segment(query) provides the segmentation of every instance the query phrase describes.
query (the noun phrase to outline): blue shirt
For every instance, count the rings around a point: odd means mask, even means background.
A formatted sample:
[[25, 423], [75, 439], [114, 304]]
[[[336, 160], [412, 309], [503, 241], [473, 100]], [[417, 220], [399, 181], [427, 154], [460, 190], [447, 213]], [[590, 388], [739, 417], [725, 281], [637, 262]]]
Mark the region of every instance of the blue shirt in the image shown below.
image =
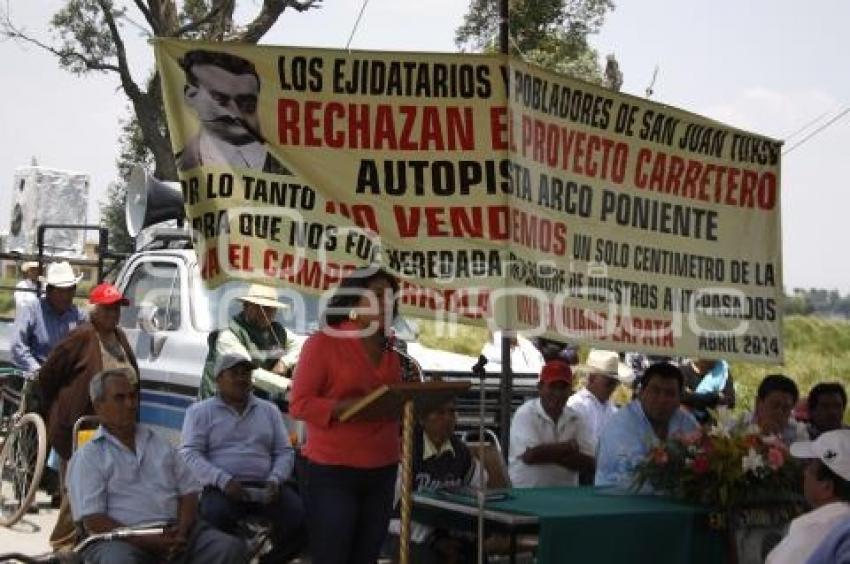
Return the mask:
[[17, 313], [11, 347], [12, 360], [15, 366], [26, 373], [33, 373], [40, 369], [53, 347], [66, 336], [73, 329], [87, 320], [87, 315], [77, 307], [72, 305], [67, 311], [60, 315], [49, 305], [45, 297], [29, 303]]
[[806, 564], [850, 564], [850, 520], [849, 518], [832, 529], [825, 538], [818, 546], [806, 562]]
[[75, 453], [69, 463], [67, 481], [74, 522], [98, 514], [104, 514], [127, 526], [156, 521], [174, 521], [177, 517], [179, 497], [201, 490], [190, 471], [172, 445], [147, 427], [138, 425], [135, 437], [135, 452], [129, 449], [101, 426], [92, 439]]
[[[639, 400], [634, 400], [611, 416], [600, 437], [597, 451], [595, 485], [614, 485], [624, 488], [628, 488], [633, 484], [635, 467], [645, 458], [652, 446], [660, 442], [644, 412]], [[668, 435], [691, 433], [698, 429], [698, 424], [692, 415], [679, 408], [671, 418], [668, 428]]]
[[273, 403], [251, 396], [245, 410], [240, 414], [217, 395], [189, 406], [185, 417], [182, 433], [181, 455], [196, 477], [204, 485], [209, 485], [224, 489], [230, 478], [240, 481], [272, 481], [280, 484], [291, 475], [294, 464], [294, 452], [279, 409]]

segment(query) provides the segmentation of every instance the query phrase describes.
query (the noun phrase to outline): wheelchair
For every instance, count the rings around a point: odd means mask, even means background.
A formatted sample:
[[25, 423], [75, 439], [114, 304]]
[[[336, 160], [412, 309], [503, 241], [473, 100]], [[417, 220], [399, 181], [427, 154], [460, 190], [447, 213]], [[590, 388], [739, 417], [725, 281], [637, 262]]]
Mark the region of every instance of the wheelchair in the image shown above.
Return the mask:
[[[243, 540], [247, 548], [248, 564], [258, 564], [262, 556], [272, 551], [272, 524], [263, 518], [249, 517], [240, 521], [237, 526], [236, 536]], [[88, 415], [78, 418], [73, 427], [72, 446], [74, 452], [93, 438], [99, 424], [99, 418], [94, 415]]]

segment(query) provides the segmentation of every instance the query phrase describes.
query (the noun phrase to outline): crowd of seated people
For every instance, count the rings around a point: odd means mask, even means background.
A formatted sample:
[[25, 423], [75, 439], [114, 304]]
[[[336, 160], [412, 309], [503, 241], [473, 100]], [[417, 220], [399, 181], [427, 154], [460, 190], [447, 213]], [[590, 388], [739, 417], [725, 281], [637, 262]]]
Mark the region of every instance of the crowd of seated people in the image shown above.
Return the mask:
[[[396, 483], [396, 504], [398, 498], [397, 465], [398, 426], [380, 427], [381, 444], [392, 446], [394, 452], [378, 458], [375, 468], [361, 467], [362, 457], [354, 456], [343, 465], [311, 463], [315, 502], [311, 516], [307, 493], [292, 486], [296, 456], [278, 406], [254, 395], [251, 377], [260, 364], [250, 351], [218, 351], [211, 366], [215, 394], [189, 407], [178, 449], [138, 422], [138, 390], [136, 373], [124, 367], [108, 367], [88, 378], [91, 405], [102, 423], [94, 438], [70, 458], [66, 480], [72, 517], [84, 535], [151, 521], [168, 522], [162, 535], [94, 544], [84, 557], [91, 562], [133, 561], [238, 562], [245, 560], [247, 548], [238, 527], [248, 516], [264, 520], [271, 528], [271, 548], [261, 561], [286, 562], [303, 552], [322, 507], [333, 502], [333, 475], [339, 474], [355, 496], [368, 476], [380, 476], [380, 484]], [[539, 372], [538, 396], [525, 402], [512, 417], [507, 467], [513, 488], [573, 487], [585, 484], [631, 488], [635, 469], [655, 443], [673, 435], [693, 432], [702, 424], [713, 422], [714, 409], [735, 404], [734, 383], [726, 361], [655, 362], [642, 367], [640, 376], [614, 351], [591, 350], [584, 363], [574, 366], [563, 355], [548, 355]], [[847, 481], [850, 477], [850, 441], [842, 420], [848, 399], [841, 383], [815, 385], [807, 396], [808, 422], [791, 417], [801, 393], [792, 379], [775, 373], [760, 381], [753, 410], [738, 419], [780, 439], [799, 457], [807, 460], [803, 486], [813, 511], [794, 522], [787, 538], [774, 551], [769, 562], [803, 561], [799, 546], [812, 548], [804, 557], [823, 553], [814, 549], [823, 538], [833, 552], [850, 551], [850, 525], [830, 536], [849, 520]], [[420, 415], [414, 443], [414, 488], [420, 490], [452, 485], [475, 485], [485, 470], [454, 432], [454, 405], [450, 402]], [[317, 367], [345, 349], [335, 341], [316, 341], [308, 350], [312, 373], [295, 382], [296, 408], [310, 417], [317, 433], [344, 427], [339, 413], [353, 402], [308, 397], [325, 389], [318, 381], [331, 377]], [[447, 530], [416, 525], [413, 530], [417, 561], [467, 561], [474, 552], [474, 540]], [[375, 378], [398, 378], [397, 359], [389, 363], [381, 340], [362, 342], [339, 340], [362, 365], [379, 371]], [[373, 320], [358, 311], [363, 305], [353, 301], [337, 322], [341, 338]], [[618, 406], [613, 398], [620, 385], [630, 388], [632, 397]], [[382, 532], [392, 542], [399, 529], [395, 519]], [[379, 277], [369, 284], [389, 291], [390, 283]], [[350, 427], [344, 433], [369, 433], [368, 428]], [[374, 500], [389, 499], [382, 484]], [[360, 389], [353, 372], [346, 384]], [[386, 519], [392, 516], [392, 505], [387, 505]], [[372, 543], [362, 553], [373, 553]], [[344, 436], [327, 438], [328, 444]]]

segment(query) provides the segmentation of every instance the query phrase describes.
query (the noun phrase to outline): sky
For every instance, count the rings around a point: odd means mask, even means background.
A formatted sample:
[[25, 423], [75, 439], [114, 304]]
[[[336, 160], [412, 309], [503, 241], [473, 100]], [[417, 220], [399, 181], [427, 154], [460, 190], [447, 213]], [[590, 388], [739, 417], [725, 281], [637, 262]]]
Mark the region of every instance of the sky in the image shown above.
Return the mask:
[[[844, 28], [850, 19], [850, 1], [820, 0], [807, 4], [786, 0], [620, 0], [599, 33], [589, 39], [602, 57], [614, 52], [625, 76], [622, 91], [644, 97], [657, 67], [652, 99], [739, 127], [786, 141], [782, 170], [783, 271], [786, 289], [820, 287], [850, 293], [850, 264], [838, 250], [841, 241], [848, 241], [846, 229], [850, 192], [846, 187], [850, 172], [850, 113], [799, 145], [793, 146], [850, 106], [850, 80], [845, 57], [850, 51], [850, 37]], [[34, 156], [41, 165], [86, 172], [92, 176], [92, 198], [89, 204], [89, 222], [97, 222], [98, 201], [114, 179], [121, 121], [128, 115], [128, 104], [114, 75], [76, 77], [59, 68], [54, 58], [37, 48], [7, 41], [0, 43], [0, 57], [6, 79], [0, 93], [0, 184], [5, 187], [0, 202], [0, 231], [8, 228], [10, 191], [15, 167], [28, 165]], [[469, 5], [465, 0], [369, 0], [350, 48], [455, 52], [454, 33]], [[302, 14], [287, 10], [263, 42], [299, 46], [345, 48], [363, 0], [325, 0], [323, 8]], [[58, 0], [1, 0], [16, 24], [43, 40], [52, 38], [46, 19], [64, 3]], [[134, 75], [144, 77], [153, 66], [153, 55], [142, 34], [129, 25], [125, 28]], [[245, 11], [257, 10], [261, 0], [241, 0]], [[129, 14], [140, 22], [142, 18], [131, 6]]]

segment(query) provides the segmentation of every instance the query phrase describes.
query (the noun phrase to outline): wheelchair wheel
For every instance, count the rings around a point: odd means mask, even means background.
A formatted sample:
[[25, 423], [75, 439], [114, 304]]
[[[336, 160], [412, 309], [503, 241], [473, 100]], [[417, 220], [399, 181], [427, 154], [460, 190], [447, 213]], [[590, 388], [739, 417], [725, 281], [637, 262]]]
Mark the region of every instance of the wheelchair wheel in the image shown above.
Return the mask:
[[27, 413], [18, 420], [5, 439], [0, 456], [0, 526], [10, 526], [16, 523], [25, 513], [35, 497], [45, 465], [47, 452], [47, 439], [45, 425], [40, 416], [34, 413]]

